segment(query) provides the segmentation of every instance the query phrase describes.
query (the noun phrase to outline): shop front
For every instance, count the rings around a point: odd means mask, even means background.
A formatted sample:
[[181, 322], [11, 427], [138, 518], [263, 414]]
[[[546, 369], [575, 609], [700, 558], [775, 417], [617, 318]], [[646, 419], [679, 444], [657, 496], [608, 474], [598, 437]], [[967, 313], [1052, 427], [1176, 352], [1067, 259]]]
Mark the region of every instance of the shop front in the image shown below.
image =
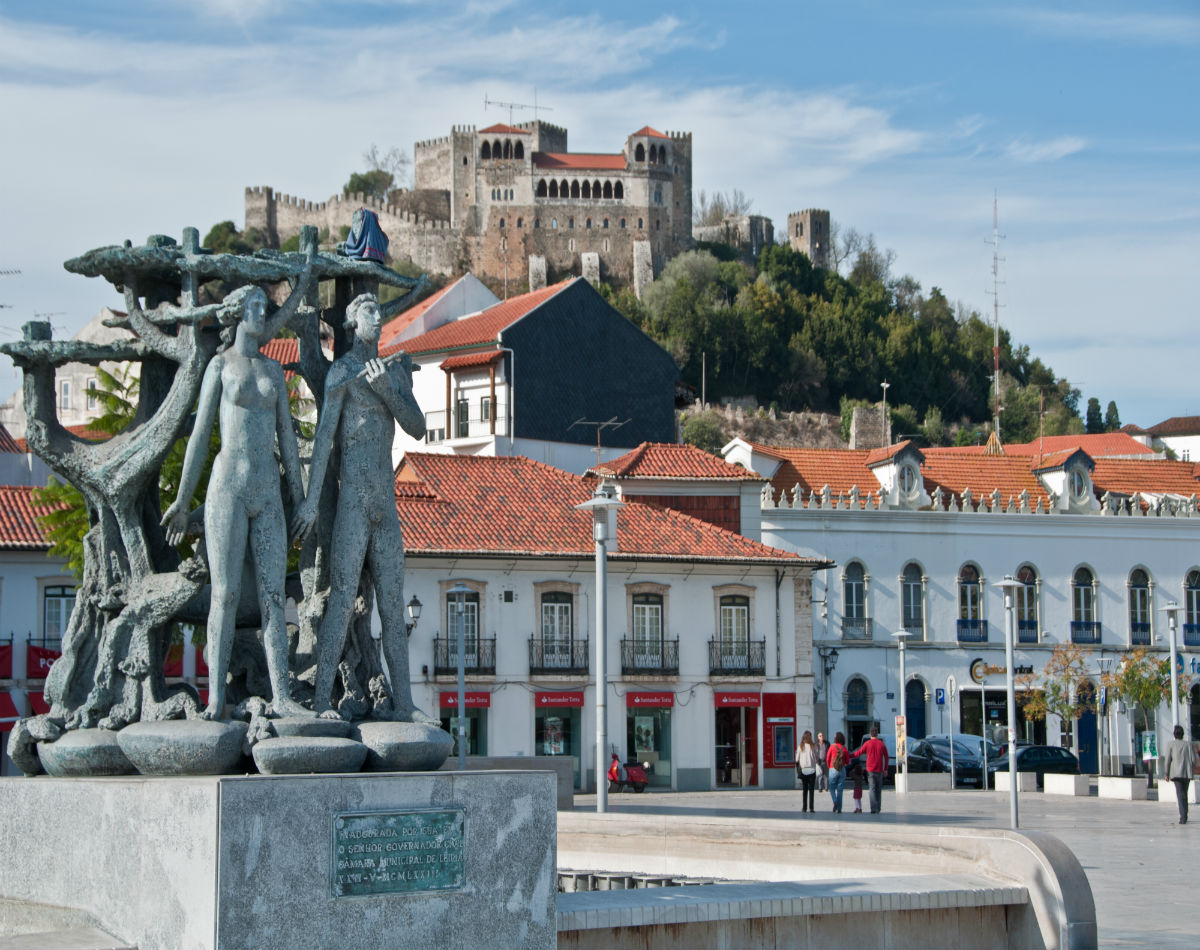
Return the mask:
[[758, 733], [761, 696], [756, 692], [730, 692], [716, 691], [714, 695], [715, 719], [715, 785], [719, 788], [758, 786]]
[[671, 788], [673, 784], [672, 765], [672, 716], [674, 704], [674, 693], [669, 691], [653, 692], [631, 692], [626, 693], [627, 718], [626, 725], [626, 740], [627, 760], [642, 763], [646, 768], [650, 787]]
[[[998, 744], [1007, 742], [1007, 667], [991, 664], [981, 657], [971, 660], [968, 671], [969, 679], [959, 693], [959, 724], [956, 731], [970, 735], [981, 735]], [[1015, 707], [1015, 724], [1018, 740], [1042, 746], [1046, 741], [1046, 722], [1028, 719], [1025, 715], [1019, 690]], [[1014, 677], [1033, 673], [1032, 665], [1014, 665]]]
[[763, 693], [762, 698], [762, 708], [763, 788], [795, 788], [795, 752], [797, 743], [796, 728], [796, 696], [792, 693]]
[[[469, 755], [487, 755], [488, 711], [490, 707], [491, 694], [487, 691], [466, 691], [464, 697], [466, 710], [465, 721], [467, 742], [465, 751]], [[441, 727], [455, 737], [452, 757], [458, 754], [458, 717], [457, 713], [458, 699], [457, 691], [442, 691], [439, 700]]]
[[534, 692], [535, 714], [535, 755], [556, 756], [571, 756], [573, 760], [574, 784], [576, 789], [582, 789], [581, 761], [582, 735], [581, 715], [584, 704], [584, 692], [574, 691]]

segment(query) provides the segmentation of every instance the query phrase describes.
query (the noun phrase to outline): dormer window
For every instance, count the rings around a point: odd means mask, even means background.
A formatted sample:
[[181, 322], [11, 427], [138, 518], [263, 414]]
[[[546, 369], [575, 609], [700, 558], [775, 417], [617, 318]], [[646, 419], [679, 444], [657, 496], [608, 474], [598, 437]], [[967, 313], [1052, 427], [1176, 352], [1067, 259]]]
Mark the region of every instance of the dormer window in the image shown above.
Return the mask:
[[910, 463], [905, 463], [900, 467], [898, 475], [899, 481], [899, 489], [902, 496], [906, 499], [911, 499], [915, 496], [919, 489], [920, 481], [916, 466]]
[[1071, 496], [1074, 501], [1082, 501], [1086, 498], [1089, 488], [1087, 476], [1083, 470], [1079, 468], [1075, 468], [1070, 471], [1068, 479]]

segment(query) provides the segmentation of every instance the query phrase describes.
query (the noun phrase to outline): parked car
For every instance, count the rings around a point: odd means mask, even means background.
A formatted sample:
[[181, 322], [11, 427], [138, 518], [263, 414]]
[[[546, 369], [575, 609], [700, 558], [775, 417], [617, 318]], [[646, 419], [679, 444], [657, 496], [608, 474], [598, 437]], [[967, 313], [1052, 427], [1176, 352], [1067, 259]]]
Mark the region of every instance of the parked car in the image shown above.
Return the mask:
[[[1080, 774], [1079, 760], [1069, 749], [1052, 746], [1018, 746], [1016, 751], [1017, 772], [1035, 772], [1037, 776], [1037, 786], [1040, 790], [1044, 784], [1045, 773], [1060, 774]], [[995, 787], [995, 773], [1009, 771], [1008, 757], [1004, 754], [994, 762], [988, 761], [988, 787]]]
[[[949, 737], [928, 737], [910, 744], [908, 755], [908, 767], [911, 772], [932, 772], [949, 773], [951, 769], [951, 749]], [[955, 739], [953, 763], [955, 784], [981, 787], [983, 779], [983, 760], [967, 742]]]
[[[1004, 753], [1005, 746], [985, 739], [981, 736], [972, 734], [954, 733], [954, 739], [961, 743], [965, 743], [977, 757], [984, 758], [986, 742], [986, 756], [988, 760], [1001, 757]], [[934, 734], [924, 737], [928, 740], [948, 741], [949, 737], [947, 734]], [[1024, 744], [1018, 740], [1018, 745]]]

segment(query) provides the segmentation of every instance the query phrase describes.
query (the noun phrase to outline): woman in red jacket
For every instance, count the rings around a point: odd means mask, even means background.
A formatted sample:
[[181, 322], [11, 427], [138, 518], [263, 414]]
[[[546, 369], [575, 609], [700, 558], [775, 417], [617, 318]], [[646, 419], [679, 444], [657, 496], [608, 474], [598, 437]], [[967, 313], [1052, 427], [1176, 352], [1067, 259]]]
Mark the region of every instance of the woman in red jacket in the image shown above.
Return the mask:
[[837, 732], [827, 754], [827, 762], [829, 770], [828, 783], [833, 806], [832, 811], [839, 814], [842, 810], [842, 799], [846, 770], [848, 766], [850, 757], [845, 745], [845, 738], [843, 732]]

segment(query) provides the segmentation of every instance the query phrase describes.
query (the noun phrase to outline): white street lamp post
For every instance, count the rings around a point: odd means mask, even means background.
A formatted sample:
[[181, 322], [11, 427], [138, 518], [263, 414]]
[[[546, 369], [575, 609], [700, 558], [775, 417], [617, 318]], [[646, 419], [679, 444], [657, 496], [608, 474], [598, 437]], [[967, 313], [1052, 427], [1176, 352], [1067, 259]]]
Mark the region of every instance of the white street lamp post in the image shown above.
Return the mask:
[[458, 771], [465, 771], [466, 743], [465, 674], [465, 596], [472, 590], [459, 580], [449, 591], [455, 598], [457, 623], [456, 630], [457, 712], [456, 726], [455, 730], [458, 754]]
[[1172, 727], [1179, 726], [1178, 682], [1177, 665], [1178, 660], [1177, 651], [1177, 621], [1181, 606], [1175, 602], [1170, 602], [1160, 609], [1166, 614], [1168, 619], [1169, 635], [1171, 702]]
[[904, 724], [904, 741], [901, 749], [897, 749], [897, 760], [898, 774], [904, 775], [904, 788], [907, 793], [907, 737], [906, 680], [906, 642], [910, 634], [904, 631], [892, 634], [898, 643], [900, 678], [899, 689], [899, 701], [900, 717]]
[[1006, 659], [1007, 713], [1007, 750], [1010, 786], [1010, 818], [1011, 826], [1014, 830], [1019, 828], [1017, 785], [1017, 762], [1015, 710], [1014, 655], [1014, 637], [1015, 621], [1014, 592], [1025, 585], [1008, 574], [1002, 581], [993, 586], [1003, 590], [1006, 616], [1005, 643]]
[[625, 506], [616, 497], [612, 486], [602, 481], [589, 501], [575, 506], [577, 510], [590, 511], [593, 521], [593, 537], [595, 545], [596, 607], [595, 654], [596, 680], [596, 745], [595, 753], [596, 803], [598, 813], [607, 812], [607, 763], [605, 758], [607, 743], [606, 705], [607, 682], [607, 567], [608, 511]]

